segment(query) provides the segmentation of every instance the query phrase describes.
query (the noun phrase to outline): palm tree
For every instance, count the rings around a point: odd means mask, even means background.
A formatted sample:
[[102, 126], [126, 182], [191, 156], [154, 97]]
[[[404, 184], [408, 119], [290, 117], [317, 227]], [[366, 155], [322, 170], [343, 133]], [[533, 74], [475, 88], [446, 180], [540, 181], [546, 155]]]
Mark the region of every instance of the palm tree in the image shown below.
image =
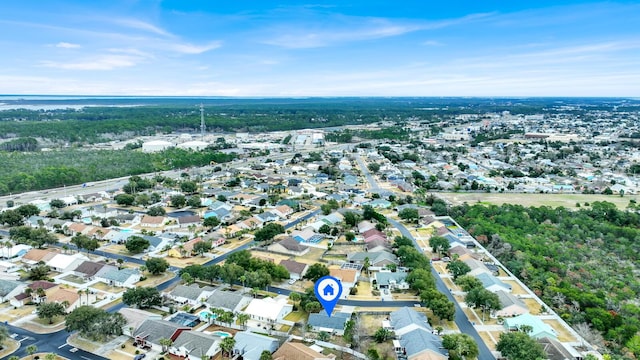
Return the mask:
[[37, 352], [37, 348], [38, 349], [36, 345], [28, 345], [25, 350], [28, 355], [33, 359], [33, 354]]
[[53, 353], [49, 353], [45, 355], [44, 359], [47, 360], [55, 360], [57, 356], [57, 355]]
[[163, 338], [159, 340], [159, 344], [162, 346], [162, 351], [165, 352], [167, 351], [169, 347], [173, 344], [173, 341], [171, 339], [167, 338]]
[[45, 290], [41, 287], [40, 287], [36, 289], [36, 293], [38, 297], [38, 301], [39, 303], [47, 301], [46, 300], [46, 294]]
[[244, 327], [246, 327], [246, 324], [250, 317], [248, 314], [244, 313], [239, 313], [237, 316], [237, 320], [240, 325]]
[[89, 295], [91, 292], [89, 288], [86, 288], [85, 291], [84, 291], [87, 296], [87, 300], [86, 304], [89, 305]]
[[225, 352], [227, 353], [229, 358], [231, 358], [231, 352], [233, 349], [235, 345], [236, 340], [234, 338], [230, 337], [225, 337], [221, 342], [219, 346], [222, 352], [223, 358]]

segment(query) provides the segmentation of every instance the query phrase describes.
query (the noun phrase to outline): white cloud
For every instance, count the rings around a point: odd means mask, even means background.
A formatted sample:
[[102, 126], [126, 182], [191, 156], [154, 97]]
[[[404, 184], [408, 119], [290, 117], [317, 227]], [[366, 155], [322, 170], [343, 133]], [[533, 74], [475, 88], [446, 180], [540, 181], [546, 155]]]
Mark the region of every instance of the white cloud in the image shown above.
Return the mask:
[[114, 55], [108, 54], [95, 57], [94, 58], [76, 62], [67, 62], [45, 61], [41, 62], [42, 66], [47, 67], [68, 70], [113, 70], [119, 68], [132, 67], [138, 64], [141, 58], [127, 55]]
[[149, 23], [136, 19], [122, 18], [111, 20], [115, 23], [125, 27], [141, 30], [163, 36], [170, 37], [174, 37], [174, 35], [167, 31], [159, 27]]
[[55, 47], [68, 49], [79, 48], [81, 47], [81, 45], [67, 42], [60, 42], [56, 44]]
[[422, 42], [422, 45], [427, 46], [442, 46], [443, 44], [441, 42], [433, 40], [430, 40]]
[[219, 48], [223, 45], [221, 41], [214, 41], [204, 45], [195, 45], [187, 43], [171, 43], [167, 45], [167, 49], [180, 53], [187, 54], [199, 54]]
[[493, 14], [474, 14], [455, 19], [436, 21], [393, 21], [382, 18], [358, 17], [339, 15], [328, 16], [317, 21], [312, 20], [304, 23], [284, 25], [270, 31], [276, 34], [268, 39], [261, 41], [266, 44], [287, 48], [315, 48], [356, 41], [377, 39], [398, 36], [412, 32], [442, 28], [480, 20]]

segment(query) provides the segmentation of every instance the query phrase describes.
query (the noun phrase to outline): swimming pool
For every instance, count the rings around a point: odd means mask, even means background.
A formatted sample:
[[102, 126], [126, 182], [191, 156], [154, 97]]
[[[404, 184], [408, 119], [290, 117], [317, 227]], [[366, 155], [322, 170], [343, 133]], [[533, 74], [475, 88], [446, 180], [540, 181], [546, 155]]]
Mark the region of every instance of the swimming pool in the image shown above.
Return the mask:
[[201, 311], [199, 314], [200, 318], [205, 319], [216, 319], [218, 315], [214, 313], [212, 313], [208, 311]]
[[122, 228], [121, 227], [120, 232], [125, 233], [131, 233], [134, 231], [131, 229], [126, 228]]
[[222, 331], [215, 331], [211, 333], [214, 335], [222, 338], [229, 337], [233, 336], [230, 333]]

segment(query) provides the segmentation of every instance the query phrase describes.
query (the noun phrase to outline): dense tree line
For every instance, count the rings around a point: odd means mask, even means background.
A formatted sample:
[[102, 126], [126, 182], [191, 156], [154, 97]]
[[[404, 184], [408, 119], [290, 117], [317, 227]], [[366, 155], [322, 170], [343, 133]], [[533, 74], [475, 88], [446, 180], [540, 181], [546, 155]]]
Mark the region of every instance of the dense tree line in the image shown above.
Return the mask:
[[27, 152], [36, 151], [38, 148], [38, 142], [35, 138], [29, 137], [19, 138], [10, 140], [1, 144], [0, 145], [0, 151], [6, 151], [15, 152], [13, 151]]
[[289, 273], [284, 266], [275, 264], [269, 261], [251, 257], [251, 253], [245, 250], [231, 254], [227, 259], [224, 265], [213, 265], [209, 266], [195, 265], [191, 265], [180, 270], [180, 276], [184, 278], [186, 273], [189, 279], [199, 280], [208, 282], [221, 281], [229, 284], [240, 283], [244, 286], [255, 288], [263, 288], [273, 282], [278, 282], [290, 277]]
[[589, 207], [582, 207], [578, 210], [546, 207], [525, 207], [507, 204], [500, 206], [464, 205], [450, 209], [452, 215], [512, 272], [519, 277], [564, 319], [574, 326], [584, 337], [598, 345], [607, 345], [612, 352], [620, 354], [630, 351], [640, 353], [640, 347], [634, 348], [640, 328], [640, 306], [636, 303], [640, 295], [640, 281], [637, 275], [640, 262], [640, 214], [618, 210], [612, 203], [596, 202]]
[[212, 161], [219, 163], [231, 161], [235, 156], [214, 151], [201, 151], [197, 152], [174, 148], [158, 153], [144, 153], [136, 151], [113, 151], [68, 149], [56, 151], [29, 153], [12, 153], [0, 152], [0, 164], [4, 170], [0, 174], [0, 195], [58, 187], [145, 173], [207, 165]]
[[[404, 98], [387, 99], [373, 98], [331, 99], [255, 99], [251, 100], [235, 99], [197, 99], [205, 105], [205, 119], [208, 128], [217, 131], [272, 131], [339, 126], [353, 124], [364, 124], [382, 121], [396, 121], [419, 120], [431, 122], [461, 114], [509, 111], [520, 114], [553, 113], [550, 99], [504, 99]], [[194, 99], [103, 99], [73, 100], [74, 104], [81, 103], [110, 105], [116, 102], [121, 105], [142, 103], [147, 106], [118, 107], [106, 106], [94, 106], [81, 109], [36, 110], [18, 109], [0, 111], [0, 137], [37, 137], [62, 142], [95, 142], [142, 135], [153, 135], [159, 131], [167, 133], [177, 130], [198, 131], [200, 122], [199, 110], [193, 106]], [[357, 136], [368, 138], [390, 138], [381, 132], [363, 132]], [[51, 100], [52, 104], [64, 104], [63, 100]], [[611, 109], [612, 105], [600, 103], [603, 108]]]

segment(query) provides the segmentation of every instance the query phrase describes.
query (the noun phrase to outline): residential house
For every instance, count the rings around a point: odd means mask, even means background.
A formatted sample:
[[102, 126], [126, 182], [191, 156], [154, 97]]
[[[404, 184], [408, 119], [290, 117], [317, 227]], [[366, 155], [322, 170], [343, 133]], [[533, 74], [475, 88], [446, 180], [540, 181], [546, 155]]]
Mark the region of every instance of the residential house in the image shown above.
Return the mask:
[[271, 324], [279, 322], [281, 320], [287, 315], [292, 312], [293, 306], [288, 303], [288, 299], [282, 295], [275, 298], [253, 299], [252, 300], [244, 311], [244, 313], [248, 314], [252, 319], [260, 322], [271, 323]]
[[357, 224], [358, 232], [358, 233], [363, 234], [367, 231], [376, 228], [374, 224], [371, 222], [367, 220], [363, 220]]
[[296, 231], [292, 232], [292, 235], [295, 240], [301, 242], [313, 243], [317, 243], [318, 242], [324, 238], [325, 237], [321, 234], [316, 233], [313, 228], [309, 227], [306, 228], [300, 231]]
[[163, 226], [166, 219], [164, 216], [156, 216], [144, 215], [141, 220], [140, 222], [140, 226], [143, 227], [156, 228], [161, 227]]
[[241, 356], [243, 360], [259, 360], [262, 352], [266, 350], [272, 353], [278, 349], [279, 343], [277, 339], [267, 336], [246, 331], [236, 333], [234, 337], [235, 341], [235, 344], [232, 352], [234, 356]]
[[375, 271], [383, 269], [388, 265], [398, 265], [399, 263], [397, 257], [393, 254], [387, 251], [380, 251], [376, 252], [360, 252], [348, 254], [347, 258], [350, 263], [354, 263], [363, 265], [368, 257], [369, 260], [369, 271]]
[[62, 273], [72, 271], [83, 262], [89, 260], [88, 257], [80, 253], [77, 253], [72, 255], [62, 254], [57, 254], [52, 258], [45, 263], [53, 270]]
[[365, 247], [368, 253], [369, 252], [378, 252], [389, 251], [389, 246], [388, 248], [389, 243], [384, 239], [377, 239], [365, 243]]
[[407, 360], [445, 360], [449, 359], [447, 350], [443, 348], [441, 338], [431, 332], [421, 329], [416, 329], [401, 336], [399, 340], [394, 340], [393, 343], [397, 353]]
[[172, 299], [177, 302], [181, 304], [189, 304], [193, 306], [201, 304], [205, 300], [210, 297], [215, 289], [212, 287], [206, 286], [200, 289], [199, 285], [194, 283], [190, 285], [178, 285], [167, 295]]
[[304, 245], [297, 241], [293, 238], [288, 236], [281, 240], [268, 246], [268, 250], [278, 253], [286, 254], [296, 256], [302, 256], [309, 252], [310, 248], [308, 246]]
[[177, 223], [180, 229], [181, 228], [186, 228], [190, 226], [197, 226], [201, 224], [201, 220], [199, 216], [195, 215], [189, 215], [187, 216], [183, 216], [176, 218]]
[[407, 273], [401, 272], [382, 271], [374, 273], [374, 279], [379, 290], [380, 289], [387, 289], [391, 290], [400, 289], [408, 289], [409, 285], [406, 281]]
[[261, 220], [263, 224], [266, 223], [276, 221], [280, 219], [280, 217], [276, 214], [270, 211], [265, 212], [254, 215]]
[[503, 282], [493, 275], [486, 273], [481, 273], [475, 277], [482, 282], [483, 287], [487, 290], [495, 293], [499, 291], [506, 291], [511, 292], [512, 286]]
[[215, 289], [206, 301], [209, 308], [216, 308], [231, 312], [236, 313], [245, 307], [251, 302], [252, 298], [244, 295], [240, 292], [236, 291], [230, 291], [219, 289]]
[[468, 258], [466, 259], [461, 259], [464, 263], [468, 265], [471, 270], [467, 273], [467, 275], [476, 277], [481, 274], [485, 273], [486, 274], [491, 275], [491, 271], [485, 266], [483, 262], [480, 261], [473, 258]]
[[104, 282], [109, 285], [113, 286], [122, 287], [134, 287], [136, 282], [140, 281], [141, 274], [137, 269], [125, 268], [123, 269], [110, 269], [107, 271], [100, 271], [96, 274], [95, 279]]
[[80, 306], [80, 295], [76, 289], [69, 289], [60, 287], [56, 287], [47, 291], [46, 298], [46, 302], [55, 302], [63, 304], [67, 303], [66, 311], [70, 311]]
[[336, 355], [324, 355], [314, 350], [307, 346], [302, 343], [292, 342], [286, 342], [273, 354], [272, 359], [275, 360], [334, 360]]
[[[24, 306], [27, 302], [32, 301], [36, 303], [43, 301], [46, 296], [46, 292], [50, 289], [58, 286], [59, 285], [48, 281], [39, 280], [27, 285], [22, 292], [9, 299], [12, 306], [19, 307]], [[44, 293], [43, 299], [40, 299], [38, 293], [41, 290], [37, 290], [41, 288]], [[27, 288], [31, 289], [31, 296], [24, 292], [26, 288]]]
[[518, 331], [521, 327], [525, 325], [530, 327], [531, 331], [529, 333], [530, 336], [536, 339], [542, 338], [544, 337], [557, 338], [557, 334], [555, 330], [549, 325], [545, 323], [539, 318], [529, 313], [510, 318], [504, 318], [504, 326], [507, 331]]
[[303, 263], [292, 260], [281, 260], [280, 265], [284, 266], [288, 270], [290, 274], [290, 279], [299, 280], [303, 278], [308, 268], [308, 264]]
[[206, 334], [196, 331], [182, 331], [173, 342], [171, 346], [168, 350], [169, 354], [182, 358], [186, 358], [192, 360], [209, 360], [220, 351], [220, 344], [223, 337], [210, 334]]
[[491, 317], [495, 318], [500, 317], [512, 317], [524, 314], [529, 312], [528, 308], [523, 301], [512, 294], [502, 290], [498, 290], [500, 291], [495, 292], [498, 296], [501, 305], [501, 309], [492, 312]]
[[157, 320], [162, 320], [162, 316], [148, 311], [134, 308], [125, 307], [118, 310], [119, 313], [122, 314], [126, 321], [126, 325], [123, 328], [123, 334], [132, 337], [134, 332], [144, 321], [148, 319]]
[[214, 216], [218, 218], [221, 222], [230, 221], [233, 217], [233, 213], [229, 210], [225, 208], [221, 207], [221, 208], [206, 211], [203, 216], [205, 220], [206, 219]]
[[289, 218], [294, 212], [294, 210], [290, 207], [286, 205], [280, 205], [271, 210], [271, 212], [275, 214], [284, 220]]
[[372, 228], [362, 233], [365, 242], [369, 242], [377, 240], [380, 240], [387, 241], [387, 238], [385, 233], [374, 228]]
[[5, 303], [3, 302], [9, 301], [15, 298], [15, 297], [23, 292], [26, 286], [27, 285], [22, 282], [10, 280], [0, 279], [0, 303]]
[[105, 263], [95, 262], [87, 260], [79, 264], [73, 271], [73, 274], [86, 280], [92, 280], [95, 275], [105, 266], [107, 266]]
[[313, 331], [318, 332], [324, 331], [325, 332], [341, 336], [344, 335], [345, 326], [347, 321], [351, 318], [351, 314], [342, 312], [333, 313], [330, 317], [324, 310], [318, 313], [314, 313], [310, 314], [308, 320], [307, 324], [311, 327]]
[[190, 328], [165, 320], [146, 319], [134, 332], [133, 335], [135, 343], [142, 347], [150, 347], [155, 350], [159, 351], [163, 350], [160, 344], [160, 339], [168, 339], [175, 341], [182, 332], [191, 330]]
[[60, 252], [56, 249], [35, 249], [35, 248], [28, 251], [22, 258], [22, 262], [28, 265], [35, 265], [41, 261], [46, 262], [52, 258]]
[[85, 234], [90, 230], [88, 226], [84, 224], [75, 222], [73, 222], [69, 224], [65, 230], [65, 234], [69, 236], [74, 236], [82, 234]]
[[572, 353], [571, 349], [572, 350], [576, 351], [570, 347], [567, 347], [556, 339], [551, 337], [542, 337], [537, 339], [538, 343], [542, 345], [545, 352], [547, 356], [546, 359], [551, 360], [573, 360], [582, 359], [582, 356], [579, 354]]
[[427, 315], [408, 307], [404, 307], [390, 313], [389, 320], [392, 329], [397, 336], [401, 336], [418, 328], [422, 328], [430, 332], [433, 330], [428, 321]]
[[21, 258], [34, 247], [24, 244], [16, 244], [11, 246], [5, 247], [7, 246], [0, 247], [0, 258], [4, 259]]
[[351, 288], [355, 286], [358, 280], [359, 272], [354, 269], [330, 269], [330, 275], [336, 278], [341, 281], [342, 287], [342, 292], [341, 297], [346, 299], [350, 293]]
[[366, 205], [369, 205], [374, 208], [379, 209], [386, 209], [391, 208], [392, 204], [390, 201], [383, 199], [376, 199], [367, 203]]
[[411, 360], [443, 360], [448, 359], [447, 353], [442, 346], [442, 340], [438, 336], [434, 334], [431, 326], [428, 322], [426, 315], [408, 307], [404, 307], [396, 311], [390, 313], [389, 322], [398, 340], [393, 340], [393, 345], [398, 357]]
[[195, 244], [205, 241], [201, 237], [197, 237], [182, 244], [177, 245], [170, 249], [167, 254], [169, 257], [182, 258], [186, 258], [190, 257], [194, 255], [194, 250]]

